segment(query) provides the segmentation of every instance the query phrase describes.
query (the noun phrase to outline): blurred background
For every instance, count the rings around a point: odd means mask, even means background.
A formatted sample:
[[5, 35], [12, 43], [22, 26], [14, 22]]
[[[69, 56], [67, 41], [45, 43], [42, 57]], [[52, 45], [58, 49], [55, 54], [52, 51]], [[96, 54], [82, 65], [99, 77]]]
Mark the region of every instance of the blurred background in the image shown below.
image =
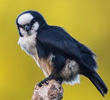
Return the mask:
[[[45, 18], [48, 24], [61, 26], [67, 30], [72, 36], [81, 42], [86, 45], [94, 51], [98, 57], [97, 56], [97, 60], [99, 67], [98, 72], [106, 84], [109, 90], [110, 88], [110, 0], [17, 0], [19, 1], [13, 0], [0, 0], [0, 100], [30, 100], [32, 96], [35, 84], [45, 78], [42, 72], [37, 66], [33, 59], [29, 56], [23, 51], [22, 51], [20, 47], [17, 43], [19, 37], [15, 22], [16, 19], [18, 15], [22, 12], [30, 9], [39, 11]], [[107, 94], [104, 99], [88, 79], [82, 76], [81, 77], [81, 84], [77, 84], [73, 86], [63, 84], [64, 90], [64, 96], [63, 100], [110, 100], [110, 93]]]

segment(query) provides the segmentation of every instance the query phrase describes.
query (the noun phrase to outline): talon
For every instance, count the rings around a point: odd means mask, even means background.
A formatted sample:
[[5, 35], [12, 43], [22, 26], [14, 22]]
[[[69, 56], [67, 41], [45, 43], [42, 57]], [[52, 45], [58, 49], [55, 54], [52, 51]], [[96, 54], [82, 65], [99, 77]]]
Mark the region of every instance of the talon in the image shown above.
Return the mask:
[[44, 83], [47, 85], [50, 83], [47, 81]]
[[39, 85], [37, 86], [42, 87], [42, 83], [41, 82], [37, 84]]
[[42, 85], [38, 83], [38, 86], [41, 87]]
[[51, 77], [53, 76], [50, 76], [40, 82], [39, 84], [38, 82], [38, 86], [41, 87], [43, 83], [44, 85], [44, 82], [47, 86], [49, 83], [48, 81], [54, 78]]
[[62, 81], [58, 80], [60, 81], [56, 81], [60, 84], [62, 84]]
[[63, 78], [62, 77], [58, 77], [54, 79], [60, 84], [62, 84], [63, 80]]

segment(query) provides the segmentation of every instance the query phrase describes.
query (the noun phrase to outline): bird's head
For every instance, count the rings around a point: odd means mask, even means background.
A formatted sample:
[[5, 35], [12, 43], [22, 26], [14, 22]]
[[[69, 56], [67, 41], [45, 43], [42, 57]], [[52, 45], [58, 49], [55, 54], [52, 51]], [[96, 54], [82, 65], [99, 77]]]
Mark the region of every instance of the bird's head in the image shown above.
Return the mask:
[[39, 12], [30, 10], [31, 11], [26, 11], [22, 13], [17, 17], [16, 22], [18, 29], [20, 37], [28, 36], [32, 34], [33, 34], [41, 29], [47, 25], [45, 20], [41, 14]]

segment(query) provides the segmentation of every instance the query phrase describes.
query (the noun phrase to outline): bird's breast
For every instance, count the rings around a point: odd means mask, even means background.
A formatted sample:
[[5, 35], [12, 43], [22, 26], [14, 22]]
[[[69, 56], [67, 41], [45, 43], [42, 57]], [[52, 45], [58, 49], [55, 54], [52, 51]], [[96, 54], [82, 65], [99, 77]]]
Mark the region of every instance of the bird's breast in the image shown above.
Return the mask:
[[38, 66], [39, 67], [41, 68], [43, 72], [46, 77], [50, 75], [52, 73], [53, 67], [52, 60], [53, 56], [51, 53], [47, 59], [39, 58], [37, 50], [36, 45], [37, 44], [35, 38], [36, 40], [36, 34], [32, 34], [31, 36], [20, 37], [18, 43], [21, 47], [22, 51], [23, 50], [34, 59]]
[[33, 55], [33, 57], [37, 64], [42, 70], [45, 76], [47, 77], [52, 73], [53, 67], [52, 58], [53, 60], [53, 55], [51, 53], [50, 55], [47, 59], [39, 58], [38, 54], [36, 53], [37, 54]]
[[38, 33], [33, 34], [29, 36], [20, 37], [18, 41], [18, 43], [21, 47], [21, 49], [25, 51], [27, 54], [32, 55], [33, 55], [37, 52], [36, 47], [36, 35]]
[[[53, 58], [59, 59], [60, 61], [60, 57], [58, 57], [54, 55], [51, 53], [50, 54], [46, 59], [42, 57], [40, 57], [38, 56], [38, 52], [36, 47], [36, 43], [37, 45], [35, 38], [36, 40], [36, 34], [32, 34], [31, 36], [20, 37], [18, 43], [18, 45], [19, 43], [22, 49], [23, 50], [28, 54], [33, 57], [33, 58], [37, 64], [42, 70], [45, 76], [47, 77], [52, 73], [54, 66], [55, 61], [54, 63], [52, 62]], [[64, 61], [65, 64], [60, 71], [58, 75], [62, 77], [64, 80], [64, 81], [68, 82], [68, 83], [76, 80], [78, 75], [79, 67], [79, 65], [73, 60], [71, 60], [67, 59], [65, 63]], [[78, 82], [77, 80], [76, 84]], [[56, 63], [58, 63], [57, 61]]]

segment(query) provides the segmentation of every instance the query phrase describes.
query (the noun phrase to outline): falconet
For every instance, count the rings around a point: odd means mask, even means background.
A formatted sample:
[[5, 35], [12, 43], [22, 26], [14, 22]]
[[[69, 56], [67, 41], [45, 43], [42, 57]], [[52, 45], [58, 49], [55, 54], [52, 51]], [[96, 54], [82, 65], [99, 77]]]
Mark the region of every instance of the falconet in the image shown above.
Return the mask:
[[19, 38], [18, 43], [21, 47], [22, 51], [23, 50], [34, 59], [37, 64], [41, 69], [46, 77], [46, 78], [39, 83], [39, 86], [42, 86], [42, 83], [46, 83], [49, 80], [54, 79], [59, 82], [61, 83], [64, 82], [71, 84], [79, 83], [79, 79], [80, 75], [83, 75], [89, 79], [103, 96], [106, 94], [108, 90], [105, 84], [101, 78], [96, 71], [97, 67], [97, 64], [95, 58], [95, 54], [87, 47], [83, 44], [78, 41], [71, 36], [62, 28], [58, 26], [54, 26], [48, 25], [44, 18], [39, 12], [31, 10], [21, 13], [18, 17], [17, 16], [16, 23], [19, 33]]

